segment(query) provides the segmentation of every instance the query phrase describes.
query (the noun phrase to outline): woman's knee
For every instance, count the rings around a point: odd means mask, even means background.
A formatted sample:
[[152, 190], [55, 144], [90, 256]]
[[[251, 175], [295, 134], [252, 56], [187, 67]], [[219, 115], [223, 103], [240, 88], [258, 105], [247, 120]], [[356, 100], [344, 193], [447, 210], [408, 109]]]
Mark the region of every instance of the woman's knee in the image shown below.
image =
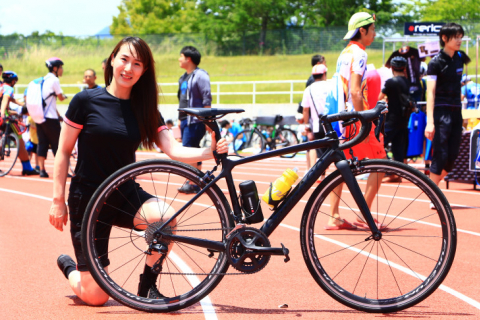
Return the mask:
[[[145, 221], [145, 219], [147, 223], [152, 223], [160, 221], [166, 221], [175, 214], [175, 210], [167, 203], [157, 198], [151, 198], [144, 203], [138, 211], [136, 215], [135, 219], [139, 219], [138, 215], [141, 215], [141, 220]], [[175, 220], [171, 222], [175, 225]]]
[[106, 303], [109, 298], [108, 294], [103, 291], [98, 285], [89, 272], [81, 272], [81, 283], [82, 289], [80, 298], [86, 303], [93, 306], [100, 306]]

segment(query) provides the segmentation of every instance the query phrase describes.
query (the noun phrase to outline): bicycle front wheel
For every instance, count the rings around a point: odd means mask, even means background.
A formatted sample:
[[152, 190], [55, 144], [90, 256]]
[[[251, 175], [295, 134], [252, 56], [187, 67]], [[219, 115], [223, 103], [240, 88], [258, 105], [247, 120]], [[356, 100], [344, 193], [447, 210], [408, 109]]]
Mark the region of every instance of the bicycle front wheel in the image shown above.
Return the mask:
[[1, 144], [0, 155], [0, 177], [7, 175], [11, 171], [14, 166], [18, 156], [19, 150], [19, 142], [18, 138], [15, 134], [11, 134], [7, 135], [4, 134], [1, 139], [0, 144]]
[[[148, 246], [153, 243], [153, 234], [162, 223], [142, 223], [147, 230], [141, 231], [138, 226], [129, 226], [125, 224], [125, 219], [132, 221], [141, 198], [145, 198], [145, 192], [155, 197], [154, 210], [158, 210], [160, 217], [170, 207], [177, 210], [190, 200], [200, 188], [205, 186], [200, 171], [188, 165], [168, 160], [147, 160], [132, 164], [119, 170], [107, 179], [97, 190], [91, 199], [87, 208], [82, 227], [82, 246], [90, 272], [101, 288], [113, 298], [123, 304], [136, 309], [151, 312], [168, 312], [184, 308], [199, 301], [211, 291], [221, 280], [229, 265], [225, 252], [218, 252], [179, 242], [174, 243], [162, 265], [163, 269], [159, 274], [156, 286], [164, 298], [156, 299], [149, 299], [138, 296], [139, 277], [144, 271]], [[234, 225], [230, 215], [231, 209], [222, 191], [215, 184], [177, 217], [176, 224], [171, 226], [171, 232], [179, 235], [222, 242]], [[187, 183], [192, 187], [191, 192], [182, 194], [179, 190]], [[125, 192], [127, 185], [136, 184], [135, 192]], [[115, 219], [124, 220], [122, 224]]]
[[262, 153], [265, 149], [265, 140], [263, 136], [260, 131], [254, 130], [243, 130], [236, 135], [233, 141], [233, 146], [235, 154], [241, 157], [246, 157]]
[[[285, 148], [285, 147], [297, 145], [299, 143], [298, 138], [294, 130], [288, 129], [283, 129], [278, 132], [278, 134], [276, 137], [275, 145], [277, 150], [278, 149]], [[280, 156], [280, 157], [285, 158], [292, 158], [298, 153], [290, 153], [292, 154], [288, 154]]]
[[[326, 225], [333, 213], [338, 212], [337, 218], [345, 219], [353, 224], [358, 220], [364, 220], [350, 192], [344, 187], [342, 193], [337, 187], [345, 181], [338, 171], [328, 176], [315, 190], [306, 206], [301, 223], [301, 242], [303, 255], [310, 272], [319, 285], [332, 297], [345, 305], [361, 311], [386, 313], [398, 311], [412, 306], [422, 301], [436, 290], [448, 273], [454, 258], [456, 247], [456, 227], [452, 211], [445, 197], [438, 187], [422, 173], [402, 163], [388, 160], [366, 160], [351, 169], [364, 193], [368, 181], [371, 187], [382, 187], [373, 199], [371, 207], [372, 215], [381, 226], [382, 238], [378, 241], [373, 240], [368, 226], [359, 222], [356, 230], [339, 229], [334, 230]], [[396, 183], [381, 183], [380, 178], [385, 174], [391, 177], [399, 177]], [[341, 198], [339, 205], [335, 207], [335, 199]], [[368, 180], [364, 180], [368, 174]]]

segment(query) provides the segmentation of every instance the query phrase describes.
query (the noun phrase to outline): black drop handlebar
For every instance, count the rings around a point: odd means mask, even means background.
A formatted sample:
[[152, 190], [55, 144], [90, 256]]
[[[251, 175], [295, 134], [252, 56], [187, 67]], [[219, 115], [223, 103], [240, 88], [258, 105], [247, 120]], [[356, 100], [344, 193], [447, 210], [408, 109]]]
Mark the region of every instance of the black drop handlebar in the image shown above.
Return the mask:
[[384, 126], [385, 115], [388, 111], [388, 105], [383, 101], [378, 101], [374, 109], [363, 111], [342, 112], [335, 114], [323, 116], [320, 120], [325, 124], [339, 121], [343, 121], [343, 125], [349, 125], [360, 120], [361, 124], [361, 129], [358, 135], [355, 136], [352, 140], [345, 142], [339, 146], [340, 150], [348, 149], [364, 140], [369, 134], [371, 130], [371, 123], [374, 122], [376, 126], [375, 131], [375, 135], [378, 141], [380, 132], [385, 133], [383, 132]]

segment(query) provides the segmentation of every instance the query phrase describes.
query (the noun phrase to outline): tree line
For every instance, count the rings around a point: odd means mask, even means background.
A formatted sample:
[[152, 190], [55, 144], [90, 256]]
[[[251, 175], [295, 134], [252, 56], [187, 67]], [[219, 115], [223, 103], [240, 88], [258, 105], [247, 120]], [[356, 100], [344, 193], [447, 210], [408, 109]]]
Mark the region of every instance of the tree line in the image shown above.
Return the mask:
[[381, 0], [123, 0], [119, 8], [120, 12], [113, 20], [110, 30], [112, 34], [194, 33], [200, 32], [219, 44], [245, 32], [257, 31], [259, 35], [258, 42], [260, 46], [265, 44], [267, 30], [276, 29], [339, 26], [347, 26], [349, 19], [354, 12], [364, 11], [376, 14], [378, 24], [393, 24], [412, 21], [471, 20], [480, 19], [480, 6], [478, 0], [417, 0], [405, 1]]

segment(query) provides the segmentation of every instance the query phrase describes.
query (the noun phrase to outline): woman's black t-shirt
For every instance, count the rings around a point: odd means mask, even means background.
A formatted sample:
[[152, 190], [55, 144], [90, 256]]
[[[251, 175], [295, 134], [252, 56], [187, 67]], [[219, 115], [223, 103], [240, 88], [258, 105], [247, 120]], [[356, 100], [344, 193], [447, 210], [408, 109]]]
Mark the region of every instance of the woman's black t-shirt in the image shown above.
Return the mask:
[[[138, 124], [134, 114], [129, 100], [122, 100], [111, 95], [105, 88], [94, 90], [85, 90], [74, 96], [65, 115], [65, 124], [81, 130], [78, 139], [78, 156], [75, 174], [71, 182], [70, 193], [93, 193], [96, 189], [106, 178], [119, 169], [136, 161], [135, 152], [141, 143], [141, 137]], [[164, 127], [163, 118], [160, 116], [159, 131]]]

